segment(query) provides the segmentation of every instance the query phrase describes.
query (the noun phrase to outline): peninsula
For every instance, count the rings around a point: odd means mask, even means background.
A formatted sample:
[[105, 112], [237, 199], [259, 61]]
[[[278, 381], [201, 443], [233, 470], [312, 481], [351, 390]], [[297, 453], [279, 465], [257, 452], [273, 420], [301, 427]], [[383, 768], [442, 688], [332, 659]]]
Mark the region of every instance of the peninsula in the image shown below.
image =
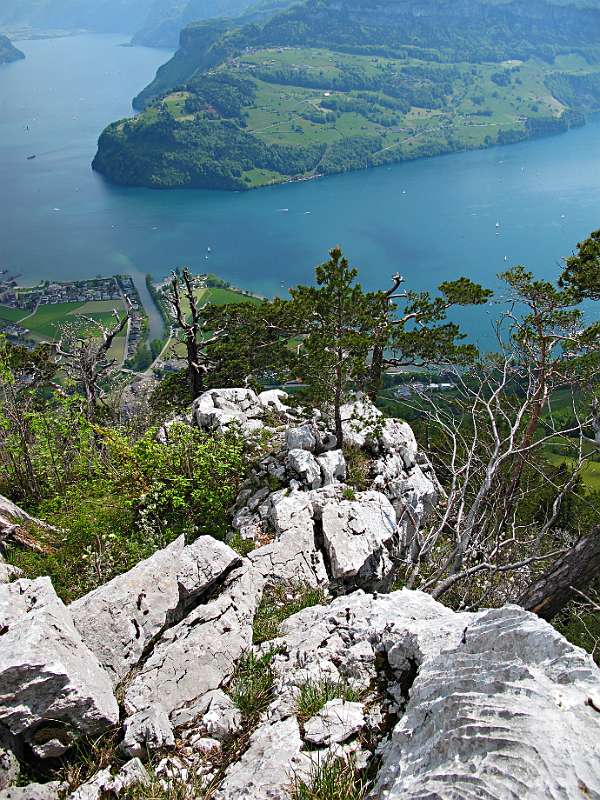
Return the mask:
[[561, 132], [585, 123], [585, 115], [600, 108], [600, 7], [594, 4], [556, 3], [551, 0], [514, 0], [501, 4], [485, 0], [465, 0], [441, 10], [433, 0], [394, 2], [383, 10], [368, 0], [307, 0], [287, 10], [276, 11], [265, 21], [211, 20], [189, 25], [182, 33], [180, 50], [134, 102], [144, 111], [136, 118], [115, 122], [102, 133], [93, 167], [115, 183], [156, 188], [189, 187], [240, 190], [457, 151], [508, 143]]

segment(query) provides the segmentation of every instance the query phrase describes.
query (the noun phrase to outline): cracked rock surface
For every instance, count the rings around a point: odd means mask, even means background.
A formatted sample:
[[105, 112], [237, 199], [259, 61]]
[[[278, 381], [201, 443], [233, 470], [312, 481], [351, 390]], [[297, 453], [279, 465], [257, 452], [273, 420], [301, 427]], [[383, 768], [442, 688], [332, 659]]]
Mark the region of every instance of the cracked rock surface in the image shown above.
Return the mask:
[[[283, 424], [272, 429], [272, 447], [243, 487], [233, 512], [233, 529], [257, 545], [247, 558], [207, 536], [186, 547], [183, 538], [66, 608], [46, 578], [0, 585], [0, 800], [57, 800], [60, 791], [71, 800], [98, 800], [148, 780], [147, 758], [163, 790], [199, 796], [210, 786], [214, 800], [292, 800], [297, 781], [309, 782], [330, 758], [349, 760], [371, 780], [368, 800], [600, 800], [600, 671], [589, 656], [569, 643], [549, 624], [515, 606], [468, 613], [454, 612], [424, 593], [405, 589], [387, 593], [398, 559], [407, 561], [440, 489], [407, 424], [385, 419], [364, 399], [346, 406], [343, 415], [345, 433], [358, 449], [366, 490], [343, 483], [356, 466], [357, 452], [342, 451], [317, 414], [309, 418], [286, 410], [284, 393], [212, 389], [195, 403], [194, 416], [205, 429], [222, 431], [235, 422], [250, 433], [278, 418]], [[95, 735], [120, 724], [116, 743], [133, 759], [121, 768], [105, 765], [70, 794], [58, 782], [16, 787], [18, 759], [60, 757], [80, 733]], [[288, 587], [299, 583], [329, 603], [306, 608], [281, 622], [274, 640], [253, 646], [253, 624], [265, 588], [284, 590], [264, 597], [300, 598]], [[268, 664], [268, 685], [253, 712], [240, 699], [240, 659]], [[118, 686], [121, 716], [113, 691]]]
[[94, 652], [111, 677], [115, 685], [121, 681], [132, 667], [136, 666], [157, 637], [164, 629], [181, 620], [196, 601], [233, 567], [241, 563], [240, 557], [226, 545], [208, 536], [203, 536], [187, 547], [182, 535], [169, 546], [136, 565], [134, 568], [72, 603], [69, 607], [74, 623], [88, 647]]
[[0, 724], [13, 736], [29, 745], [39, 758], [59, 756], [67, 750], [76, 734], [97, 734], [118, 722], [118, 708], [108, 674], [103, 670], [94, 654], [85, 645], [74, 625], [68, 610], [55, 593], [49, 578], [39, 578], [33, 581], [22, 579], [0, 587]]

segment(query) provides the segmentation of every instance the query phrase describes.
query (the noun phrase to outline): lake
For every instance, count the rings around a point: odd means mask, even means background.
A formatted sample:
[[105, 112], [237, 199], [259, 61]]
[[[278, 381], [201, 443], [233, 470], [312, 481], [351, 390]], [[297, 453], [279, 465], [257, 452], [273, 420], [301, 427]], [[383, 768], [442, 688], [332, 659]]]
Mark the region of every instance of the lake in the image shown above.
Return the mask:
[[[314, 265], [324, 260], [331, 245], [341, 244], [369, 288], [386, 287], [393, 272], [403, 272], [409, 288], [429, 289], [450, 278], [465, 275], [495, 288], [497, 272], [520, 262], [547, 278], [558, 273], [560, 259], [593, 229], [600, 227], [600, 120], [565, 135], [502, 148], [454, 155], [244, 193], [211, 192], [199, 190], [162, 191], [114, 187], [90, 169], [98, 135], [107, 123], [131, 113], [131, 98], [150, 81], [157, 67], [171, 55], [165, 51], [122, 46], [127, 36], [83, 35], [64, 38], [19, 42], [28, 59], [0, 68], [0, 267], [21, 273], [23, 283], [41, 279], [68, 279], [130, 271], [143, 291], [143, 274], [163, 277], [175, 266], [187, 264], [197, 271], [211, 271], [234, 283], [267, 295], [284, 292], [286, 286], [311, 281]], [[489, 344], [493, 308], [465, 315], [469, 329], [478, 341]]]

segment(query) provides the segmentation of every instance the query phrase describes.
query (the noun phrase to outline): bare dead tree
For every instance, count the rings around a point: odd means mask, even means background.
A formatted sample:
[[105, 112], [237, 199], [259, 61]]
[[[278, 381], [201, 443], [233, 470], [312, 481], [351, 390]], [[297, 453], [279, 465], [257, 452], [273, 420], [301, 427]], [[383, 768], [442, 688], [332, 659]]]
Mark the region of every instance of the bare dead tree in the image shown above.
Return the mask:
[[86, 401], [86, 411], [88, 419], [94, 420], [99, 405], [105, 395], [101, 384], [110, 374], [117, 362], [107, 355], [115, 339], [125, 328], [130, 320], [132, 307], [129, 298], [125, 297], [126, 305], [126, 313], [122, 316], [117, 309], [113, 310], [114, 322], [110, 327], [90, 317], [82, 315], [81, 318], [97, 331], [97, 336], [81, 332], [76, 326], [62, 326], [59, 342], [52, 343], [58, 363], [69, 377], [82, 387]]
[[207, 353], [207, 348], [223, 336], [223, 330], [209, 331], [207, 321], [203, 315], [204, 306], [200, 305], [195, 293], [196, 282], [188, 267], [184, 267], [180, 277], [174, 270], [166, 297], [169, 304], [172, 318], [178, 327], [183, 333], [185, 339], [188, 374], [193, 399], [199, 397], [204, 390], [205, 377], [211, 368]]

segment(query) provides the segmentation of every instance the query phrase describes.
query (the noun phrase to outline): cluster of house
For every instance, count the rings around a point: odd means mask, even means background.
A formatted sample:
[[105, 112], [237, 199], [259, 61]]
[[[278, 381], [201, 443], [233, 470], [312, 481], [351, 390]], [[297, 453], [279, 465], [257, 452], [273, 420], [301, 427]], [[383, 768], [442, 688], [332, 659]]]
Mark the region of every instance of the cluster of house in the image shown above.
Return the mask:
[[45, 305], [72, 302], [84, 302], [110, 300], [118, 300], [123, 296], [116, 277], [78, 281], [45, 283], [26, 291], [18, 291], [16, 286], [9, 287], [7, 291], [3, 293], [0, 285], [0, 303], [17, 308], [32, 308], [38, 305]]
[[[24, 290], [19, 288], [14, 277], [8, 275], [6, 271], [0, 271], [0, 305], [23, 310], [24, 314], [35, 311], [40, 305], [52, 305], [66, 303], [84, 303], [98, 301], [122, 301], [126, 295], [129, 299], [131, 310], [126, 358], [130, 358], [134, 356], [144, 337], [144, 324], [145, 316], [133, 280], [127, 275], [68, 282], [46, 282], [30, 289]], [[21, 341], [27, 340], [29, 331], [20, 325], [3, 321], [0, 325], [0, 332], [12, 340]]]
[[27, 339], [29, 334], [29, 330], [16, 323], [6, 322], [0, 319], [0, 333], [8, 338], [11, 342], [18, 343], [24, 343]]
[[421, 394], [425, 392], [442, 391], [450, 391], [456, 388], [455, 384], [450, 382], [440, 382], [442, 383], [433, 382], [428, 384], [423, 382], [416, 382], [412, 383], [402, 384], [396, 387], [393, 391], [394, 396], [401, 399], [407, 399], [413, 394]]

